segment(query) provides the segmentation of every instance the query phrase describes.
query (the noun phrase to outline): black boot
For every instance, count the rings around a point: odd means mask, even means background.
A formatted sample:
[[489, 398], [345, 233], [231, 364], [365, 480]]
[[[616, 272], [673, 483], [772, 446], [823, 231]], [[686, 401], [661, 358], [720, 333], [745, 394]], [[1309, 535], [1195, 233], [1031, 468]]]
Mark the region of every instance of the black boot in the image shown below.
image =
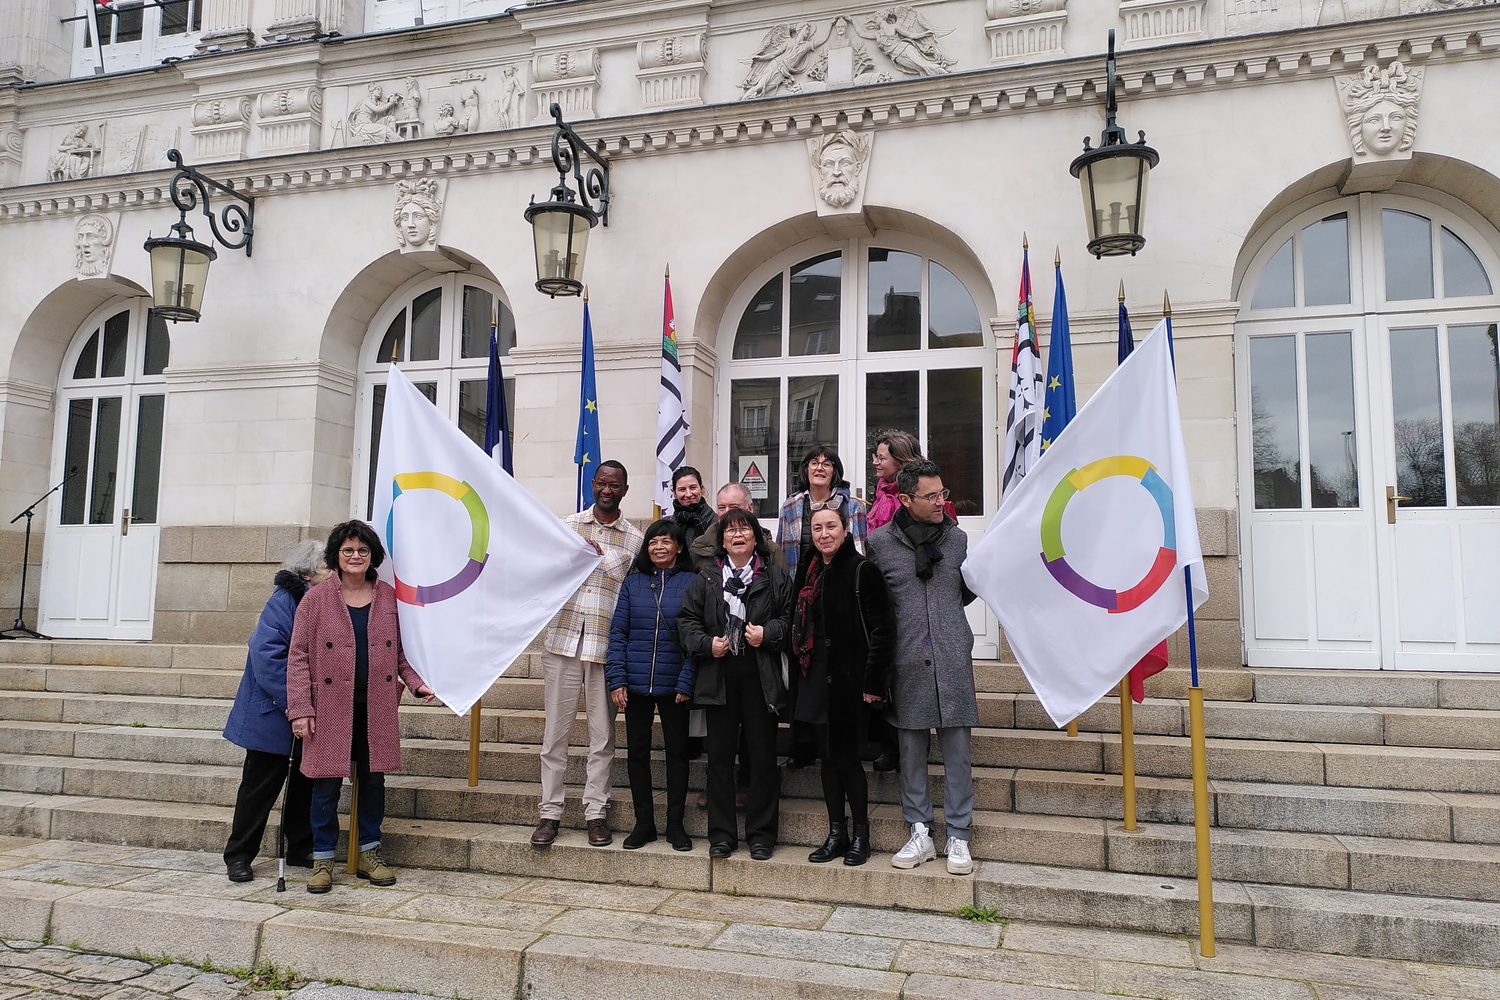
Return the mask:
[[814, 851], [808, 856], [808, 860], [813, 863], [828, 863], [846, 852], [850, 846], [845, 822], [830, 822], [830, 831], [823, 845]]
[[849, 842], [847, 851], [844, 855], [843, 863], [847, 866], [859, 866], [864, 864], [870, 856], [870, 830], [868, 824], [854, 824], [853, 829], [853, 836]]
[[636, 850], [657, 839], [657, 831], [653, 821], [643, 821], [638, 819], [632, 831], [625, 839], [623, 843], [624, 848], [628, 850]]

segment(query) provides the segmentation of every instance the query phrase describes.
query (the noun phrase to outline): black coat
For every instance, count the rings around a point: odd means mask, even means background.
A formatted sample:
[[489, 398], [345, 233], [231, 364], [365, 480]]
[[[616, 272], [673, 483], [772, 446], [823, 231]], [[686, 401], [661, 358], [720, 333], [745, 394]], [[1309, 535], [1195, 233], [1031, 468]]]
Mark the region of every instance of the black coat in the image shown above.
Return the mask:
[[[684, 655], [693, 657], [696, 667], [694, 704], [698, 706], [725, 705], [727, 700], [722, 658], [713, 657], [712, 640], [726, 633], [727, 609], [723, 596], [722, 571], [718, 565], [702, 569], [687, 590], [678, 619], [679, 638]], [[763, 626], [766, 635], [760, 648], [753, 647], [767, 706], [770, 711], [779, 712], [788, 707], [788, 689], [783, 679], [782, 654], [789, 647], [792, 582], [786, 570], [762, 556], [762, 570], [756, 573], [742, 598], [746, 606], [747, 622]]]
[[[889, 704], [896, 635], [888, 588], [880, 568], [857, 551], [851, 535], [824, 569], [821, 601], [822, 613], [814, 628], [818, 641], [825, 642], [829, 686], [828, 717], [830, 744], [861, 747], [866, 738], [867, 714], [862, 695], [872, 694]], [[809, 565], [805, 560], [796, 579], [793, 602], [804, 584]], [[793, 688], [802, 680], [800, 664], [793, 660]]]

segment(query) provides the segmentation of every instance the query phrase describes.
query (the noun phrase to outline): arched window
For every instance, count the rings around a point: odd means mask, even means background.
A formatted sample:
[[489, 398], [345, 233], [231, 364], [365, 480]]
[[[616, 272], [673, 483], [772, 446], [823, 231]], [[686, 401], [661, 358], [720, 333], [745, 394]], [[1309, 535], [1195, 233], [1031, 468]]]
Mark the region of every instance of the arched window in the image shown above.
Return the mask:
[[[389, 366], [393, 361], [429, 399], [479, 445], [483, 445], [487, 411], [486, 403], [489, 348], [492, 321], [496, 328], [498, 347], [503, 359], [515, 344], [515, 321], [501, 289], [492, 282], [467, 274], [419, 277], [399, 290], [376, 316], [361, 354], [360, 400], [354, 475], [355, 516], [369, 517], [373, 508], [373, 482], [379, 454], [381, 424]], [[508, 416], [514, 416], [514, 379], [505, 379]]]
[[1478, 220], [1410, 197], [1361, 195], [1304, 212], [1271, 237], [1252, 262], [1240, 297], [1250, 305], [1240, 317], [1242, 509], [1251, 570], [1247, 591], [1247, 645], [1251, 664], [1303, 663], [1323, 665], [1500, 669], [1500, 619], [1492, 613], [1500, 582], [1493, 568], [1500, 559], [1500, 300], [1493, 285], [1500, 272], [1491, 232]]
[[853, 488], [869, 498], [875, 486], [868, 459], [874, 435], [883, 428], [900, 428], [917, 435], [929, 457], [939, 463], [959, 515], [981, 515], [994, 508], [995, 427], [994, 350], [972, 288], [984, 288], [983, 275], [938, 246], [895, 234], [877, 234], [876, 239], [807, 243], [768, 262], [732, 297], [721, 330], [720, 401], [718, 479], [743, 481], [751, 490], [759, 517], [774, 517], [782, 498], [801, 488], [796, 472], [804, 453], [817, 443], [837, 446]]
[[48, 533], [40, 614], [42, 632], [77, 638], [151, 638], [158, 534], [158, 519], [166, 402], [165, 370], [171, 351], [167, 325], [151, 313], [148, 298], [117, 301], [96, 312], [80, 329], [64, 357], [58, 387], [52, 470], [54, 481], [63, 485], [48, 509]]

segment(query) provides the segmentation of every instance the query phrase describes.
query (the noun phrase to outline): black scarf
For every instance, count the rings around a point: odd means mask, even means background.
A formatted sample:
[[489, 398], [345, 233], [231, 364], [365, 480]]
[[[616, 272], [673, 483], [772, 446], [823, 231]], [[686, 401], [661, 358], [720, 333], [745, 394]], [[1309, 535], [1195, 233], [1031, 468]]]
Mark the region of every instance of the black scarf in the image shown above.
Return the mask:
[[916, 577], [924, 581], [933, 578], [934, 564], [942, 560], [941, 542], [949, 526], [948, 518], [938, 523], [914, 521], [904, 506], [894, 515], [893, 522], [897, 529], [901, 530], [912, 544], [915, 550]]
[[286, 590], [293, 598], [299, 604], [307, 589], [306, 581], [298, 574], [285, 570], [278, 570], [273, 579], [274, 585], [281, 589]]
[[716, 520], [716, 511], [701, 497], [696, 504], [685, 506], [674, 499], [672, 520], [684, 530], [689, 546], [700, 535], [706, 531]]

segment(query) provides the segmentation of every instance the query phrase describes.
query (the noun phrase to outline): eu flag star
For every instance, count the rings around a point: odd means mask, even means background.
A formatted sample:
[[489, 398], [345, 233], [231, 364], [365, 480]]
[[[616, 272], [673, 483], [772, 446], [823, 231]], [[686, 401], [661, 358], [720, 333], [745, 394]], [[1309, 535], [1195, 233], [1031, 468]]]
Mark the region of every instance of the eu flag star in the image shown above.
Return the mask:
[[591, 459], [589, 454], [586, 451], [583, 456], [582, 460], [579, 464], [585, 466], [590, 463]]
[[1057, 376], [1053, 376], [1048, 386], [1049, 389], [1060, 389], [1060, 378]]
[[1043, 413], [1043, 421], [1050, 419], [1050, 409], [1044, 406]]
[[584, 408], [590, 412], [597, 412], [596, 400], [587, 400]]
[[1050, 439], [1044, 438], [1042, 440], [1041, 449], [1044, 451], [1050, 447], [1051, 441]]

